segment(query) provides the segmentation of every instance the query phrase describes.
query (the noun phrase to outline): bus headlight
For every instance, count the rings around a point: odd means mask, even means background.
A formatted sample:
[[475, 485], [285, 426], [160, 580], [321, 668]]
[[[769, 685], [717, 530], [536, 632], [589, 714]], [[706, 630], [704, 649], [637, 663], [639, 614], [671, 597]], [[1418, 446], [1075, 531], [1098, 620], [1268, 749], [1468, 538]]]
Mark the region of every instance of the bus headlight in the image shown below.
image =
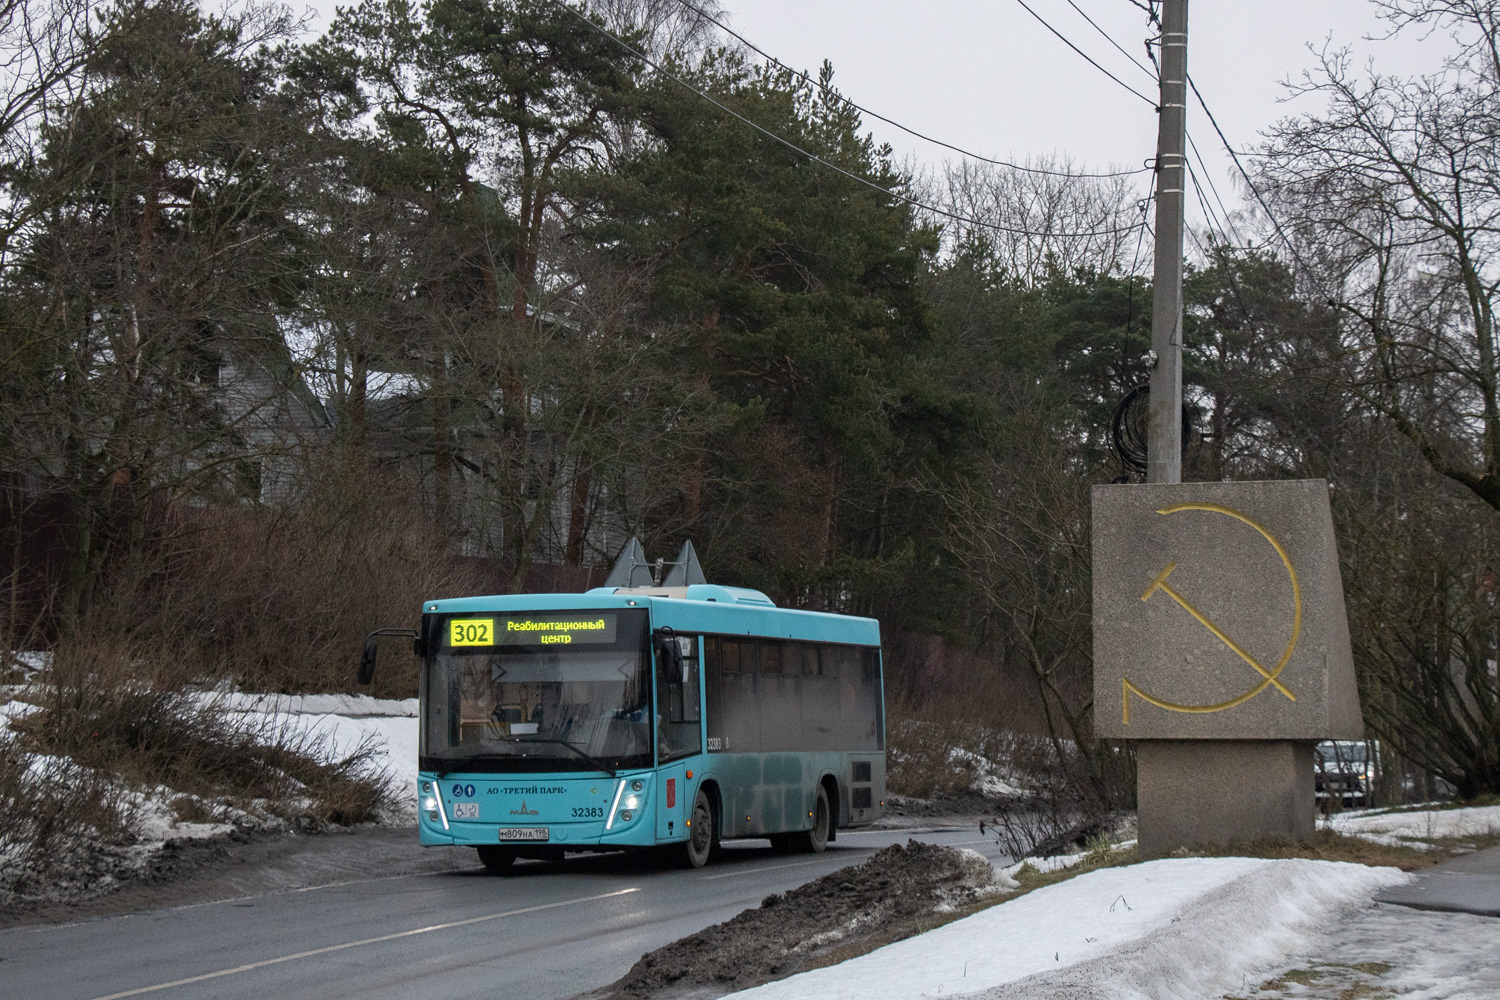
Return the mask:
[[632, 813], [628, 810], [622, 810], [620, 813], [620, 819], [624, 822], [629, 822], [632, 818]]
[[633, 794], [625, 797], [624, 804], [626, 810], [633, 810], [639, 807], [640, 802], [638, 796]]
[[435, 798], [428, 796], [423, 803], [423, 808], [434, 814], [433, 816], [434, 820], [436, 817], [435, 813], [437, 804]]

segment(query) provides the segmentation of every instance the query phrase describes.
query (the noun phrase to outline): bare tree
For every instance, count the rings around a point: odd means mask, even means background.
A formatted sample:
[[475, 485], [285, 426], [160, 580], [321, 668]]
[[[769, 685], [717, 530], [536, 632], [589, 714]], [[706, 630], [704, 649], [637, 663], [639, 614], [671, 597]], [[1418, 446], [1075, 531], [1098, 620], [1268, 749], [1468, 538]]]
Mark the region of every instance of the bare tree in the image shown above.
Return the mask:
[[1355, 70], [1346, 50], [1325, 48], [1317, 66], [1293, 92], [1322, 99], [1326, 109], [1282, 121], [1264, 146], [1264, 175], [1299, 251], [1304, 281], [1322, 281], [1326, 296], [1345, 314], [1343, 353], [1328, 374], [1412, 442], [1435, 471], [1463, 485], [1490, 506], [1500, 509], [1500, 387], [1497, 383], [1495, 308], [1500, 285], [1500, 63], [1494, 59], [1497, 5], [1489, 0], [1399, 0], [1383, 5], [1396, 30], [1439, 23], [1451, 29], [1459, 43], [1442, 70], [1413, 80]]
[[[1126, 177], [1099, 178], [1076, 175], [1068, 161], [1049, 157], [1027, 162], [1030, 171], [965, 161], [950, 165], [929, 185], [939, 204], [955, 214], [996, 224], [1000, 230], [949, 222], [948, 242], [974, 241], [990, 247], [1011, 278], [1030, 286], [1054, 274], [1105, 273], [1130, 269], [1137, 260], [1138, 238], [1144, 212]], [[1151, 256], [1146, 247], [1144, 264]]]
[[1036, 683], [1063, 786], [1048, 790], [1072, 805], [1058, 817], [1076, 819], [1074, 808], [1097, 814], [1134, 805], [1133, 756], [1093, 736], [1093, 711], [1089, 511], [1089, 481], [1081, 453], [1066, 429], [1066, 403], [1034, 387], [1015, 386], [1009, 416], [993, 439], [980, 476], [965, 485], [934, 490], [947, 513], [952, 532], [945, 541], [996, 623], [997, 641], [1006, 659], [1019, 660]]

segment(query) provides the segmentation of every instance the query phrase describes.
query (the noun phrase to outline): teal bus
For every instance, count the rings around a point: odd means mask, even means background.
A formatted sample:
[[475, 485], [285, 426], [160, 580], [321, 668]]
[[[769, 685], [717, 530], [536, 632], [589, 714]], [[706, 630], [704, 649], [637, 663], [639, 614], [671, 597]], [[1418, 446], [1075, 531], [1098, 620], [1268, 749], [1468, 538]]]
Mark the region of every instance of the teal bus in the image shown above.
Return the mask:
[[[884, 811], [885, 766], [880, 626], [873, 619], [779, 608], [759, 591], [700, 583], [649, 585], [606, 586], [579, 593], [473, 597], [426, 602], [415, 644], [420, 657], [419, 831], [422, 845], [473, 846], [487, 869], [505, 871], [519, 858], [560, 859], [566, 852], [653, 848], [672, 853], [685, 865], [700, 867], [714, 855], [721, 839], [768, 838], [779, 850], [821, 852], [839, 829], [870, 823]], [[360, 673], [366, 683], [373, 670], [373, 640]]]

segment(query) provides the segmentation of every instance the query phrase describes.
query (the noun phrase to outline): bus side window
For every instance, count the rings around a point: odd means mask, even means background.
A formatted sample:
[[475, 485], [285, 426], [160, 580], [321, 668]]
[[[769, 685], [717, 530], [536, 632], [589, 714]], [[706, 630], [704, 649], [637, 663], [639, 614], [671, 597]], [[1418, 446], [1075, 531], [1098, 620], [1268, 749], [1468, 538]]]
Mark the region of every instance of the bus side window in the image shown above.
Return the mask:
[[683, 654], [680, 668], [669, 669], [665, 658], [658, 657], [657, 687], [658, 701], [659, 753], [661, 761], [699, 752], [700, 740], [698, 684], [699, 657], [697, 636], [673, 637], [670, 641], [681, 643]]
[[707, 637], [704, 642], [704, 657], [702, 668], [704, 675], [705, 702], [704, 709], [707, 715], [708, 749], [712, 751], [723, 749], [723, 673], [722, 640], [718, 637]]
[[760, 669], [762, 673], [773, 674], [783, 673], [783, 644], [773, 640], [761, 640], [759, 644], [760, 648]]
[[701, 718], [701, 712], [699, 674], [700, 670], [699, 643], [697, 637], [691, 637], [691, 656], [684, 656], [683, 667], [681, 717], [682, 722], [697, 724]]
[[698, 722], [700, 718], [698, 680], [699, 671], [698, 642], [697, 637], [680, 637], [683, 650], [680, 675], [662, 678], [662, 685], [667, 693], [667, 716], [672, 723]]

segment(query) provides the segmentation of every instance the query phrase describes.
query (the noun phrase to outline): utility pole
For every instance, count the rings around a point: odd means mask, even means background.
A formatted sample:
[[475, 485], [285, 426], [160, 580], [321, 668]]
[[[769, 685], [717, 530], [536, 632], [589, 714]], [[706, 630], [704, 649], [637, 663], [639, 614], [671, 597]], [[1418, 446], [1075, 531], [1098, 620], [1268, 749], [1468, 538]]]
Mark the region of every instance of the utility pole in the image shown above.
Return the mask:
[[1147, 483], [1179, 483], [1181, 479], [1182, 395], [1182, 283], [1183, 237], [1186, 179], [1185, 142], [1188, 0], [1162, 0], [1159, 129], [1156, 169], [1156, 211], [1152, 348], [1155, 358], [1150, 377], [1147, 453]]

